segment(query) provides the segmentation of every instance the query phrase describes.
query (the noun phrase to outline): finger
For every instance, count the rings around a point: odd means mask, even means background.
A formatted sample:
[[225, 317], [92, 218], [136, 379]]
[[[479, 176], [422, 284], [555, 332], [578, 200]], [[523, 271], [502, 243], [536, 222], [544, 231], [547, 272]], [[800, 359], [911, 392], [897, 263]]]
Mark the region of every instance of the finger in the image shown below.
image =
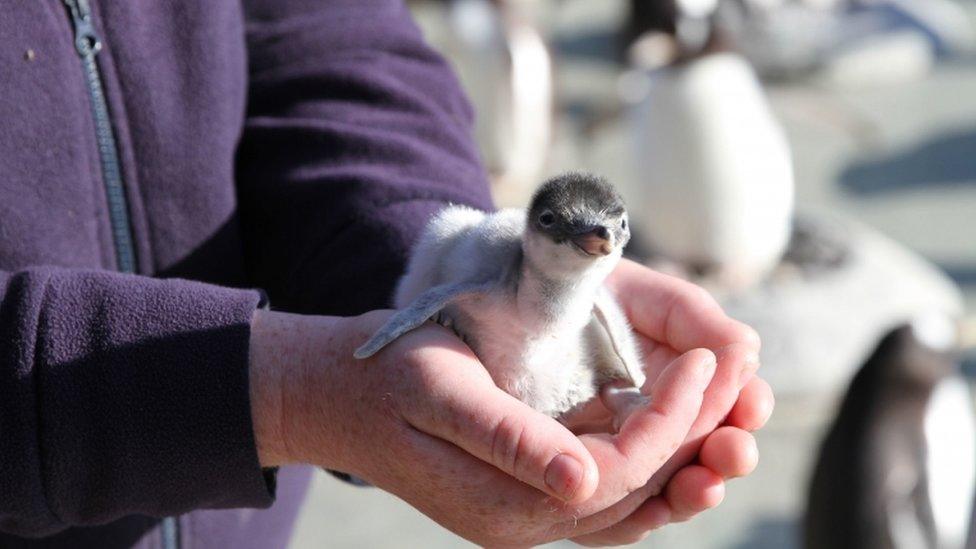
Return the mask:
[[612, 515], [626, 501], [603, 512], [580, 521], [580, 525], [589, 530], [601, 522], [604, 526], [587, 534], [574, 537], [573, 541], [585, 545], [614, 545], [634, 543], [646, 537], [649, 532], [669, 523], [687, 520], [696, 514], [720, 504], [724, 496], [724, 483], [721, 478], [703, 466], [693, 465], [684, 468], [677, 473], [667, 487], [665, 494], [661, 496], [649, 497], [647, 486], [633, 494], [640, 494], [642, 504], [626, 515]]
[[701, 408], [703, 395], [716, 370], [716, 356], [706, 349], [697, 349], [684, 354], [673, 362], [656, 381], [650, 393], [651, 401], [647, 406], [632, 413], [623, 424], [615, 441], [615, 445], [627, 462], [630, 491], [644, 485], [651, 477], [670, 457], [686, 437]]
[[690, 465], [678, 471], [668, 484], [665, 495], [672, 511], [671, 519], [674, 523], [687, 520], [699, 513], [719, 505], [724, 498], [725, 486], [722, 478], [714, 472], [704, 466], [696, 465]]
[[[393, 444], [397, 458], [375, 485], [393, 492], [421, 511], [455, 532], [480, 545], [491, 546], [536, 545], [575, 535], [585, 535], [607, 527], [626, 518], [642, 505], [650, 495], [644, 490], [638, 490], [615, 502], [596, 502], [594, 497], [580, 505], [564, 504], [517, 480], [460, 448], [441, 439], [413, 430], [405, 445]], [[517, 537], [505, 539], [509, 535]]]
[[654, 495], [661, 492], [653, 480], [609, 508], [580, 520], [579, 524], [580, 530], [593, 532], [584, 536], [579, 536], [573, 540], [588, 545], [634, 543], [643, 538], [651, 530], [672, 521], [685, 520], [698, 513], [719, 504], [724, 496], [724, 484], [720, 475], [701, 465], [691, 465], [680, 469], [668, 482], [664, 497]]
[[[559, 504], [533, 488], [516, 480], [452, 444], [417, 431], [405, 439], [393, 439], [389, 450], [397, 456], [378, 478], [367, 478], [376, 485], [394, 493], [422, 512], [456, 533], [478, 544], [492, 546], [533, 545], [577, 535], [583, 537], [608, 528], [635, 515], [643, 518], [636, 519], [653, 525], [668, 523], [666, 502], [662, 497], [650, 498], [646, 487], [632, 493], [608, 508], [589, 500], [581, 506]], [[613, 543], [610, 537], [606, 543]]]
[[669, 364], [681, 354], [666, 344], [657, 342], [640, 333], [635, 333], [636, 337], [641, 349], [641, 355], [643, 358], [643, 369], [648, 381], [645, 383], [645, 387], [650, 387], [660, 374]]
[[759, 454], [756, 442], [752, 435], [746, 431], [732, 427], [721, 427], [708, 436], [702, 445], [699, 455], [699, 460], [701, 464], [725, 479], [740, 477], [750, 474], [758, 464]]
[[[565, 502], [578, 503], [591, 497], [599, 483], [599, 472], [592, 456], [577, 437], [554, 419], [538, 412], [496, 387], [483, 373], [483, 369], [471, 354], [464, 362], [459, 355], [445, 361], [442, 348], [440, 357], [423, 359], [432, 369], [425, 397], [404, 405], [405, 418], [416, 429], [449, 442], [516, 478]], [[467, 348], [458, 350], [458, 354], [470, 354]]]
[[718, 367], [705, 394], [703, 404], [699, 416], [690, 430], [687, 438], [666, 465], [660, 468], [654, 476], [653, 482], [660, 486], [669, 481], [672, 475], [695, 458], [705, 437], [716, 429], [723, 421], [737, 400], [741, 387], [740, 383], [745, 371], [750, 378], [756, 366], [748, 363], [752, 351], [743, 344], [732, 344], [719, 349], [716, 353]]
[[733, 343], [743, 343], [758, 353], [760, 346], [759, 336], [752, 328], [725, 315], [721, 308], [707, 291], [691, 283], [672, 276], [662, 274], [628, 260], [623, 260], [608, 280], [608, 285], [616, 294], [628, 318], [636, 330], [657, 341], [664, 342], [681, 352], [700, 347], [715, 349]]
[[753, 377], [741, 391], [738, 400], [732, 409], [726, 420], [726, 424], [748, 431], [754, 431], [763, 427], [771, 416], [775, 403], [775, 398], [771, 388], [766, 381], [758, 377]]
[[647, 500], [661, 491], [666, 481], [648, 482], [652, 475], [666, 463], [681, 444], [700, 409], [704, 391], [715, 370], [715, 357], [710, 351], [699, 349], [684, 354], [663, 372], [650, 392], [651, 402], [643, 408], [637, 410], [624, 422], [618, 435], [584, 435], [580, 437], [599, 465], [601, 482], [597, 494], [578, 509], [583, 517], [567, 531], [559, 531], [567, 536], [600, 531], [617, 523], [633, 513]]
[[603, 530], [586, 535], [573, 538], [572, 541], [585, 546], [604, 546], [633, 544], [645, 539], [652, 531], [668, 524], [671, 520], [671, 511], [670, 506], [665, 498], [659, 496], [648, 499], [633, 513], [621, 521]]
[[543, 543], [552, 540], [547, 535], [547, 519], [560, 520], [556, 514], [547, 513], [546, 500], [553, 499], [536, 489], [516, 479], [458, 447], [439, 438], [414, 430], [410, 435], [401, 439], [394, 439], [378, 451], [391, 454], [390, 467], [381, 471], [379, 478], [367, 479], [377, 486], [393, 493], [443, 526], [477, 544], [485, 546], [511, 544], [502, 538], [507, 535], [520, 535], [522, 543]]

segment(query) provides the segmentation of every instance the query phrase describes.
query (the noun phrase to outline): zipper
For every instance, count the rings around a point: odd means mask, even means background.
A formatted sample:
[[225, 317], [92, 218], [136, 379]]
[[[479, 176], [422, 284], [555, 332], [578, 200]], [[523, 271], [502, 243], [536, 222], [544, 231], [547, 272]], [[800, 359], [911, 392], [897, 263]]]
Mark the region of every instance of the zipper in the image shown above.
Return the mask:
[[161, 529], [163, 548], [166, 549], [181, 549], [180, 530], [180, 524], [177, 517], [165, 517], [161, 523]]
[[136, 272], [136, 258], [126, 196], [115, 135], [113, 130], [96, 57], [102, 47], [102, 43], [93, 26], [89, 0], [62, 0], [70, 13], [74, 28], [74, 47], [81, 60], [89, 95], [95, 126], [102, 176], [107, 198], [111, 228], [118, 268], [120, 272], [132, 273]]
[[[111, 229], [118, 270], [127, 273], [136, 273], [136, 258], [124, 182], [121, 171], [117, 143], [96, 58], [102, 47], [102, 42], [93, 25], [89, 0], [62, 0], [69, 12], [74, 28], [74, 47], [81, 60], [91, 105], [102, 174], [108, 204]], [[177, 517], [164, 517], [161, 522], [162, 545], [166, 549], [180, 549], [180, 524]]]

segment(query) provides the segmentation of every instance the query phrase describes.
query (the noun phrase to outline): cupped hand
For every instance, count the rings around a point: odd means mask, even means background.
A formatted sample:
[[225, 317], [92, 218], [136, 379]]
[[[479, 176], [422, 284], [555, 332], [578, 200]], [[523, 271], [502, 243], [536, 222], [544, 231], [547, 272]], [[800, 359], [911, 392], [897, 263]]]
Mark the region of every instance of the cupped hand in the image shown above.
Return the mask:
[[[634, 542], [644, 538], [651, 531], [670, 522], [683, 521], [721, 502], [724, 495], [724, 480], [749, 474], [758, 462], [758, 452], [751, 432], [763, 427], [772, 411], [774, 400], [770, 386], [756, 374], [760, 341], [754, 330], [726, 316], [714, 299], [704, 290], [686, 281], [658, 273], [625, 259], [609, 279], [607, 285], [617, 296], [641, 341], [650, 385], [671, 361], [690, 349], [705, 348], [712, 350], [718, 358], [718, 368], [706, 392], [700, 414], [691, 428], [688, 437], [667, 464], [658, 471], [640, 491], [647, 498], [634, 513], [604, 530], [574, 538], [577, 542], [587, 545], [608, 545]], [[610, 411], [596, 401], [585, 411], [588, 424], [610, 423]]]
[[624, 262], [609, 281], [645, 344], [652, 404], [632, 414], [615, 435], [600, 433], [575, 436], [554, 420], [536, 412], [497, 388], [468, 348], [447, 331], [433, 324], [416, 330], [368, 361], [352, 361], [352, 350], [384, 323], [390, 313], [376, 312], [349, 320], [258, 312], [252, 327], [251, 378], [255, 433], [262, 464], [307, 463], [350, 472], [401, 497], [444, 526], [473, 541], [488, 545], [529, 545], [570, 536], [584, 544], [619, 544], [639, 539], [657, 526], [689, 517], [719, 502], [724, 490], [723, 479], [747, 474], [756, 463], [755, 445], [748, 431], [762, 427], [773, 405], [768, 386], [754, 375], [758, 340], [749, 328], [727, 318], [707, 295], [691, 285]]
[[352, 360], [352, 351], [387, 320], [388, 312], [374, 312], [351, 320], [259, 312], [252, 325], [251, 380], [255, 430], [261, 464], [268, 466], [298, 462], [349, 472], [399, 496], [447, 528], [477, 543], [494, 546], [528, 545], [603, 531], [638, 512], [648, 497], [642, 493], [648, 479], [669, 460], [701, 413], [703, 395], [717, 368], [714, 354], [703, 349], [687, 352], [659, 372], [650, 391], [652, 403], [631, 415], [616, 434], [574, 435], [554, 419], [544, 416], [497, 388], [470, 350], [447, 330], [430, 324], [406, 335], [369, 360]]

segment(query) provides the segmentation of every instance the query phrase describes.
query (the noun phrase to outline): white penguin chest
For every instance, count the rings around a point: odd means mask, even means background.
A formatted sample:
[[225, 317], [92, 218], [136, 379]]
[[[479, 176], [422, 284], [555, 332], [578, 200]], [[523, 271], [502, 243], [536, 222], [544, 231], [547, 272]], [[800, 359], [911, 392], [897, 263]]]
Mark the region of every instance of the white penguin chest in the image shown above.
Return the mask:
[[569, 319], [544, 330], [539, 330], [536, 319], [526, 319], [514, 311], [511, 301], [487, 296], [451, 305], [445, 313], [451, 328], [458, 332], [479, 358], [498, 386], [533, 408], [550, 416], [557, 417], [594, 397], [597, 390], [596, 374], [583, 332], [588, 319]]

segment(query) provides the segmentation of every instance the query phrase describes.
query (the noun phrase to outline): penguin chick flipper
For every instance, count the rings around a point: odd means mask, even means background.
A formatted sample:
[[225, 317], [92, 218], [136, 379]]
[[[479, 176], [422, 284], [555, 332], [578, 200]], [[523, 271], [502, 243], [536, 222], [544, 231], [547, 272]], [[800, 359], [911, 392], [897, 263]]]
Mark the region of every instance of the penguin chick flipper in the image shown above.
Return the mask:
[[625, 379], [639, 390], [644, 384], [646, 379], [636, 337], [622, 309], [608, 289], [601, 287], [597, 293], [594, 303], [592, 319], [585, 332], [589, 338], [591, 351], [598, 361], [597, 365], [601, 374], [610, 379]]
[[395, 313], [383, 327], [378, 331], [364, 344], [355, 351], [354, 357], [358, 359], [365, 359], [375, 354], [404, 334], [418, 327], [431, 318], [447, 305], [454, 301], [485, 293], [493, 288], [493, 284], [481, 282], [468, 282], [441, 285], [433, 287], [422, 294], [405, 308]]

